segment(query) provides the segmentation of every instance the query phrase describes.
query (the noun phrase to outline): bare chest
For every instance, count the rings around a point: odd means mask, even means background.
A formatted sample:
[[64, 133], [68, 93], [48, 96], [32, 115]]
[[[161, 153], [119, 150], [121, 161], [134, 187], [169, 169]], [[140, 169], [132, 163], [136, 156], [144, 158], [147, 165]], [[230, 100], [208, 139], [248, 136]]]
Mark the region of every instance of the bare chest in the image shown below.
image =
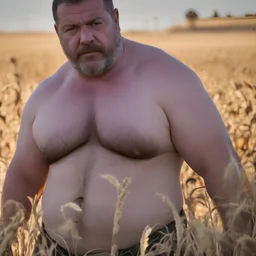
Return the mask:
[[171, 149], [169, 125], [164, 112], [158, 104], [153, 90], [149, 87], [137, 86], [121, 85], [119, 86], [102, 88], [91, 93], [73, 90], [73, 91], [64, 89], [55, 94], [40, 110], [37, 115], [33, 127], [33, 135], [38, 146], [49, 163], [53, 163], [83, 147], [91, 143], [97, 143], [111, 151], [129, 158], [142, 159], [151, 158]]

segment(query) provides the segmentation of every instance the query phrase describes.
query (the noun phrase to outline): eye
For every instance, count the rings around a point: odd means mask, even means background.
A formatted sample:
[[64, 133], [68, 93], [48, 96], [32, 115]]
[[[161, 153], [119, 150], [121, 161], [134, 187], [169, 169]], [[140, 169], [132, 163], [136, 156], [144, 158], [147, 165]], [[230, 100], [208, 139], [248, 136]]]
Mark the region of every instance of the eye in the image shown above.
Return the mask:
[[65, 29], [65, 32], [67, 32], [75, 30], [75, 27], [69, 27]]
[[95, 22], [94, 21], [93, 25], [97, 25], [95, 26], [100, 25], [103, 23], [99, 21]]

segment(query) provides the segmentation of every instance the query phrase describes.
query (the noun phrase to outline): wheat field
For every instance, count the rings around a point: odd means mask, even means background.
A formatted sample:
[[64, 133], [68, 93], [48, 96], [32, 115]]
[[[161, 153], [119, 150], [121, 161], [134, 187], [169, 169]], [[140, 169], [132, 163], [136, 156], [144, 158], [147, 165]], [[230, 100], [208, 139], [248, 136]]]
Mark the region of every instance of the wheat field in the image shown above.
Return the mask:
[[[254, 228], [251, 235], [237, 234], [231, 230], [225, 234], [220, 232], [220, 225], [217, 213], [212, 213], [213, 205], [204, 188], [204, 181], [198, 176], [185, 163], [182, 169], [181, 176], [181, 184], [184, 195], [184, 206], [188, 219], [188, 229], [184, 230], [177, 216], [176, 219], [178, 242], [176, 255], [205, 255], [209, 256], [220, 255], [230, 255], [245, 256], [256, 255], [256, 190], [255, 186], [256, 168], [256, 32], [206, 33], [189, 33], [145, 32], [127, 32], [122, 34], [130, 39], [159, 47], [185, 63], [197, 73], [220, 112], [244, 167], [250, 179], [250, 194], [242, 206], [236, 206], [236, 212], [245, 209], [249, 211], [254, 222]], [[38, 33], [22, 33], [18, 34], [0, 34], [0, 185], [1, 191], [6, 169], [14, 153], [22, 110], [25, 103], [32, 91], [41, 81], [52, 74], [65, 60], [57, 38], [54, 34]], [[14, 239], [13, 252], [15, 256], [30, 255], [38, 230], [35, 223], [40, 221], [40, 216], [35, 207], [29, 226], [20, 228], [18, 238], [12, 236], [13, 226], [6, 230], [0, 230], [0, 255], [4, 255], [3, 248], [8, 239]], [[122, 200], [130, 180], [118, 181], [113, 177], [106, 177], [117, 189], [118, 196], [117, 211], [121, 211]], [[166, 241], [158, 245], [157, 253], [164, 252], [170, 245]], [[147, 236], [150, 231], [150, 227], [146, 228], [141, 240], [143, 247], [147, 241]], [[14, 221], [13, 227], [24, 218], [21, 212]], [[114, 222], [113, 233], [118, 233], [117, 225], [119, 220], [117, 217]], [[162, 194], [161, 199], [172, 208], [171, 203]], [[39, 255], [49, 255], [43, 245]], [[113, 243], [111, 255], [115, 254], [116, 248]], [[147, 255], [153, 255], [157, 252], [148, 252]], [[145, 251], [141, 251], [141, 255], [145, 255]]]

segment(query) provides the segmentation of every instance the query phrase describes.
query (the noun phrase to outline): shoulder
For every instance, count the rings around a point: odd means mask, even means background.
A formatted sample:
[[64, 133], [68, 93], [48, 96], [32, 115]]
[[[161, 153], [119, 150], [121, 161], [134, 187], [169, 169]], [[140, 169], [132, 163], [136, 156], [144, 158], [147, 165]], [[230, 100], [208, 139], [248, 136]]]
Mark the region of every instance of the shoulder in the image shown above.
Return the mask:
[[189, 119], [198, 123], [196, 124], [203, 126], [204, 122], [210, 124], [214, 127], [218, 126], [225, 130], [222, 118], [217, 108], [197, 73], [181, 61], [160, 49], [154, 48], [151, 50], [155, 60], [144, 65], [149, 70], [148, 74], [153, 78], [157, 102], [164, 111], [167, 116], [170, 123], [175, 127], [174, 123], [178, 124], [179, 123], [186, 126]]
[[188, 97], [191, 101], [193, 98], [196, 102], [200, 98], [205, 99], [200, 102], [203, 104], [212, 104], [211, 100], [201, 80], [194, 70], [180, 60], [170, 54], [162, 49], [153, 46], [131, 41], [129, 42], [132, 61], [136, 67], [136, 75], [143, 81], [145, 81], [145, 86], [149, 86], [155, 90], [155, 95], [162, 106], [168, 104], [170, 110], [170, 103], [171, 103], [177, 106]]
[[200, 78], [196, 72], [190, 67], [183, 62], [166, 51], [157, 47], [143, 44], [137, 44], [137, 53], [140, 58], [141, 69], [145, 75], [150, 75], [157, 83], [157, 89], [165, 92], [170, 91], [174, 92], [175, 91], [179, 92], [180, 91], [190, 93], [191, 90], [201, 91], [206, 94], [206, 92]]
[[[136, 47], [140, 57], [139, 63], [140, 76], [143, 76], [144, 81], [150, 81], [151, 86], [155, 88], [155, 94], [158, 102], [167, 114], [170, 117], [180, 115], [190, 115], [192, 111], [195, 113], [200, 113], [203, 109], [210, 110], [211, 114], [208, 118], [211, 118], [212, 115], [218, 115], [217, 109], [204, 86], [198, 74], [187, 65], [162, 49], [152, 46], [136, 43]], [[198, 112], [199, 108], [200, 112]]]
[[133, 57], [137, 59], [137, 64], [140, 70], [147, 74], [150, 72], [151, 76], [156, 76], [157, 78], [160, 74], [162, 79], [169, 82], [169, 85], [182, 82], [182, 80], [186, 79], [193, 80], [197, 83], [199, 82], [199, 78], [197, 74], [187, 65], [183, 62], [166, 51], [158, 47], [141, 43], [132, 41], [130, 41], [131, 46], [130, 46]]
[[37, 112], [43, 104], [46, 104], [50, 97], [56, 93], [61, 87], [65, 80], [66, 75], [69, 69], [69, 65], [68, 63], [64, 63], [61, 67], [56, 70], [53, 74], [42, 81], [41, 81], [31, 94], [24, 106], [23, 111], [23, 116], [35, 116]]

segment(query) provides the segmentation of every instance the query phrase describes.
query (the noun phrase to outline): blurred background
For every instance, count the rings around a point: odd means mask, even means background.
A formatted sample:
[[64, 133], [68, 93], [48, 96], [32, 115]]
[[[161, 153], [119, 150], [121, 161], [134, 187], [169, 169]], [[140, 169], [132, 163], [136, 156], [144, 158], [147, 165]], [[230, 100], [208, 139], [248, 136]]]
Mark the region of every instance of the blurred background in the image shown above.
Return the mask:
[[[256, 0], [250, 0], [124, 0], [114, 0], [114, 4], [120, 10], [120, 22], [123, 35], [130, 39], [161, 48], [187, 65], [197, 73], [220, 112], [231, 137], [233, 143], [249, 175], [255, 175], [256, 155]], [[55, 72], [66, 59], [63, 53], [53, 29], [53, 21], [51, 9], [52, 0], [0, 0], [0, 143], [0, 185], [5, 177], [5, 172], [15, 150], [17, 137], [23, 106], [32, 92], [40, 82]], [[186, 195], [196, 186], [201, 186], [203, 182], [188, 166], [184, 165], [181, 175], [181, 184]], [[196, 213], [202, 213], [202, 205], [198, 204], [194, 208]]]
[[[153, 0], [114, 0], [115, 6], [119, 9], [121, 14], [120, 18], [121, 24], [123, 30], [151, 30], [166, 29], [174, 25], [182, 24], [185, 20], [185, 13], [192, 8], [200, 18], [221, 17], [243, 17], [256, 15], [256, 4], [254, 0], [217, 0], [213, 1], [207, 0]], [[11, 0], [9, 1], [1, 0], [0, 19], [0, 31], [42, 31], [53, 32], [53, 21], [51, 13], [52, 0], [22, 0]]]

